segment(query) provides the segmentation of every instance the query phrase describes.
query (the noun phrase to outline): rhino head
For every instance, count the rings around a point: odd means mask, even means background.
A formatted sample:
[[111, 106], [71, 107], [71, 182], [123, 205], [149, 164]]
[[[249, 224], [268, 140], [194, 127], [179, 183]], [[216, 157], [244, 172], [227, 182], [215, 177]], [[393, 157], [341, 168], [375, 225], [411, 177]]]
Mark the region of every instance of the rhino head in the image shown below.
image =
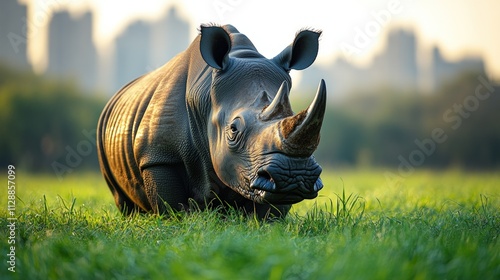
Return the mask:
[[231, 26], [201, 26], [200, 52], [205, 62], [213, 68], [210, 88], [211, 108], [207, 132], [210, 154], [213, 167], [220, 181], [244, 197], [258, 203], [281, 204], [292, 204], [307, 199], [315, 198], [323, 186], [320, 176], [322, 170], [312, 155], [319, 143], [321, 127], [326, 105], [326, 84], [321, 80], [315, 98], [307, 109], [295, 114], [292, 110], [289, 99], [289, 89], [291, 85], [290, 69], [301, 70], [310, 66], [317, 56], [320, 31], [304, 30], [298, 32], [293, 42], [274, 58], [268, 59], [259, 54], [248, 38]]

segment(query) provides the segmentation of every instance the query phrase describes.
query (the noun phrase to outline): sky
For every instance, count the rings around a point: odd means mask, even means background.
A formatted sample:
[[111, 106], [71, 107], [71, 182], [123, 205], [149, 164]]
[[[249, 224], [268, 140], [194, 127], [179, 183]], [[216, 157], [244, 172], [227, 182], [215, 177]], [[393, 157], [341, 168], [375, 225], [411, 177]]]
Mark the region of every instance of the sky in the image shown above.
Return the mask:
[[382, 0], [334, 1], [309, 0], [305, 1], [283, 0], [143, 0], [139, 1], [107, 0], [19, 0], [29, 4], [28, 32], [29, 36], [29, 56], [36, 69], [41, 72], [46, 65], [45, 45], [47, 34], [46, 28], [53, 12], [59, 10], [68, 10], [77, 17], [80, 13], [90, 10], [94, 12], [94, 41], [98, 46], [100, 52], [105, 53], [113, 40], [128, 24], [137, 19], [152, 20], [159, 17], [169, 9], [172, 5], [176, 5], [181, 16], [192, 24], [191, 39], [196, 36], [198, 26], [202, 23], [229, 23], [248, 36], [263, 55], [270, 58], [277, 54], [292, 41], [296, 32], [305, 26], [323, 30], [317, 63], [330, 63], [340, 57], [358, 65], [367, 65], [376, 53], [383, 49], [387, 33], [396, 27], [412, 30], [416, 33], [420, 49], [424, 50], [418, 55], [423, 61], [434, 45], [438, 45], [446, 59], [459, 59], [466, 55], [483, 56], [488, 75], [496, 80], [500, 80], [500, 18], [497, 13], [500, 9], [500, 0]]

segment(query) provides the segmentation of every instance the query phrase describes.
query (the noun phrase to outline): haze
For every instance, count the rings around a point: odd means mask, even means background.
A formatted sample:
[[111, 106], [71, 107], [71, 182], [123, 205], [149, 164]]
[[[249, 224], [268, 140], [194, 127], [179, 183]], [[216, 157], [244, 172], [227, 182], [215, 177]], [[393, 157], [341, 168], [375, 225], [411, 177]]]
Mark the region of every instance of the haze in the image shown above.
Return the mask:
[[[500, 24], [500, 18], [496, 14], [500, 9], [500, 2], [492, 0], [470, 1], [460, 1], [444, 0], [439, 2], [427, 0], [420, 1], [402, 0], [324, 1], [317, 0], [301, 1], [267, 1], [221, 0], [209, 1], [181, 0], [165, 1], [155, 0], [129, 1], [109, 0], [105, 1], [59, 0], [44, 1], [24, 0], [29, 6], [28, 32], [29, 36], [29, 55], [34, 68], [39, 72], [46, 68], [46, 55], [47, 25], [54, 10], [69, 10], [75, 15], [84, 11], [93, 10], [95, 17], [94, 41], [101, 52], [106, 52], [110, 42], [131, 22], [138, 19], [153, 20], [165, 12], [171, 5], [176, 5], [180, 14], [193, 26], [209, 22], [233, 24], [250, 38], [262, 54], [271, 58], [290, 43], [296, 31], [304, 27], [313, 27], [324, 31], [317, 63], [328, 63], [341, 56], [356, 64], [361, 65], [368, 63], [376, 52], [383, 48], [383, 39], [391, 28], [398, 27], [409, 28], [416, 32], [423, 50], [430, 50], [437, 43], [447, 59], [458, 59], [466, 55], [483, 56], [487, 73], [491, 78], [500, 79], [500, 40], [497, 29]], [[365, 34], [364, 40], [356, 39], [361, 31]], [[194, 27], [190, 34], [192, 38], [198, 33]], [[425, 62], [426, 51], [421, 56]]]

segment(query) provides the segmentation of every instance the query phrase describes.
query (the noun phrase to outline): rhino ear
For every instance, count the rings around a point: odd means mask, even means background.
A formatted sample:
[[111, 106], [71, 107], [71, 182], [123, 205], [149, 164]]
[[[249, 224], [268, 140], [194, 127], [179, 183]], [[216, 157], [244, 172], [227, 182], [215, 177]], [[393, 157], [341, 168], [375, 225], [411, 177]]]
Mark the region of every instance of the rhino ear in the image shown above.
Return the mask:
[[200, 29], [201, 32], [200, 49], [201, 54], [205, 62], [210, 66], [216, 69], [220, 70], [224, 69], [227, 64], [228, 54], [231, 48], [231, 42], [230, 38], [228, 34], [222, 27], [216, 26], [206, 26], [202, 25]]
[[289, 71], [291, 69], [302, 70], [310, 66], [316, 59], [319, 47], [319, 43], [318, 41], [322, 31], [302, 30], [298, 32], [292, 44], [287, 47], [278, 55], [272, 59], [282, 66], [285, 70]]

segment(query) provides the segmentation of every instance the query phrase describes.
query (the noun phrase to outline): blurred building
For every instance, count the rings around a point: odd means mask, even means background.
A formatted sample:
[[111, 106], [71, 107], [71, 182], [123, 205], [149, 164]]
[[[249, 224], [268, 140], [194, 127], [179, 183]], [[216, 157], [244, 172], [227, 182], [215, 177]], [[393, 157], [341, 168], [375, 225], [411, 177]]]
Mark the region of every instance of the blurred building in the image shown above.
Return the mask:
[[417, 67], [417, 45], [415, 35], [413, 32], [404, 30], [395, 30], [389, 34], [387, 41], [387, 46], [384, 51], [375, 57], [370, 68], [370, 72], [372, 77], [372, 82], [375, 86], [378, 83], [382, 85], [386, 84], [393, 87], [400, 88], [413, 88], [417, 87], [418, 70]]
[[481, 73], [484, 73], [485, 71], [484, 61], [479, 57], [467, 57], [463, 59], [456, 61], [448, 61], [444, 59], [438, 47], [434, 47], [432, 51], [431, 85], [433, 90], [437, 89], [444, 83], [451, 80], [458, 75], [466, 71]]
[[152, 41], [151, 58], [150, 62], [152, 67], [156, 68], [164, 64], [176, 55], [186, 49], [190, 42], [189, 41], [190, 27], [189, 23], [180, 17], [175, 7], [171, 7], [167, 13], [159, 20], [152, 23]]
[[128, 27], [115, 41], [115, 54], [114, 58], [115, 72], [115, 82], [114, 89], [117, 90], [132, 80], [161, 66], [167, 62], [177, 54], [186, 49], [189, 43], [190, 25], [179, 16], [175, 7], [171, 7], [169, 11], [160, 19], [152, 22], [140, 21], [135, 22]]
[[86, 89], [95, 89], [97, 81], [97, 52], [92, 37], [93, 18], [90, 12], [85, 13], [77, 18], [73, 18], [68, 12], [58, 12], [53, 15], [49, 26], [48, 55], [48, 62], [47, 73], [54, 76], [72, 79], [76, 81]]
[[137, 21], [129, 26], [116, 40], [115, 45], [115, 83], [116, 81], [115, 90], [117, 90], [122, 86], [134, 79], [148, 72], [151, 47], [151, 29], [149, 24], [143, 21]]
[[18, 3], [17, 0], [1, 0], [0, 5], [0, 63], [5, 63], [11, 66], [19, 68], [28, 68], [29, 64], [27, 58], [27, 10], [26, 6]]

